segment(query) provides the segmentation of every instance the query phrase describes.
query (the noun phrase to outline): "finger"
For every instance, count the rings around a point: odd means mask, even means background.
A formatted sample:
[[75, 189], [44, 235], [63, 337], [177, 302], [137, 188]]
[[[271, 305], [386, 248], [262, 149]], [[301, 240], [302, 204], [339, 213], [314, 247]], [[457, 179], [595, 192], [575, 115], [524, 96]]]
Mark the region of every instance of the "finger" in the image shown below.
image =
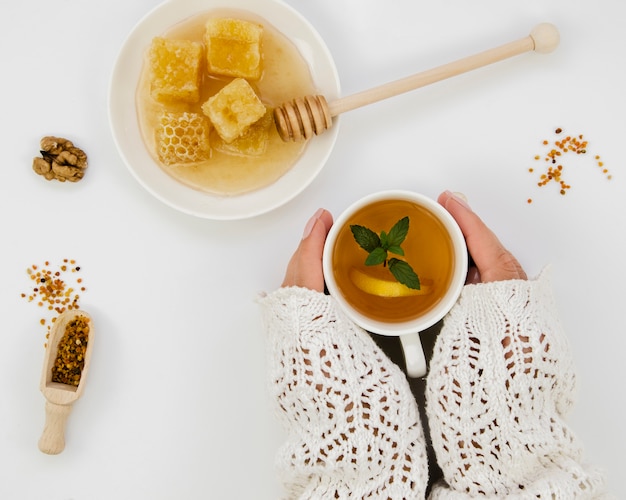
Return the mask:
[[526, 275], [518, 261], [502, 244], [495, 234], [487, 227], [479, 216], [472, 211], [464, 200], [450, 192], [446, 191], [440, 195], [438, 201], [451, 214], [458, 224], [465, 237], [468, 250], [475, 263], [482, 282], [512, 279], [526, 279]]
[[322, 264], [323, 249], [327, 234], [333, 222], [332, 215], [327, 211], [320, 208], [309, 221], [306, 226], [303, 234], [303, 238], [290, 260], [282, 286], [299, 286], [322, 292], [324, 288], [324, 282]]
[[481, 281], [481, 277], [479, 272], [476, 266], [473, 266], [469, 267], [466, 280], [466, 284], [473, 284], [480, 283]]

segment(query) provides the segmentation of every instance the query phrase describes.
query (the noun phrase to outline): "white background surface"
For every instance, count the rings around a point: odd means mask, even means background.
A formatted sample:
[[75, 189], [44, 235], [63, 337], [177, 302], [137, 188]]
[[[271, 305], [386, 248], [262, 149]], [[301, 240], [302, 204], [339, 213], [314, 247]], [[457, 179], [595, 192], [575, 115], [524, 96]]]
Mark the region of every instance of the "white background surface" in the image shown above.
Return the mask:
[[[272, 415], [265, 384], [265, 347], [255, 298], [258, 292], [276, 288], [307, 219], [321, 205], [337, 214], [357, 197], [384, 188], [410, 188], [434, 197], [445, 189], [461, 191], [533, 276], [551, 263], [556, 294], [579, 370], [578, 402], [570, 425], [585, 442], [588, 459], [606, 468], [613, 493], [624, 498], [623, 356], [626, 345], [623, 322], [626, 195], [623, 144], [626, 133], [623, 9], [620, 0], [437, 1], [293, 0], [289, 2], [316, 26], [335, 57], [344, 96], [526, 35], [537, 22], [550, 21], [559, 26], [563, 44], [551, 55], [530, 54], [344, 115], [336, 148], [320, 176], [298, 198], [271, 213], [247, 220], [225, 222], [200, 219], [174, 211], [144, 191], [126, 169], [114, 147], [107, 119], [107, 86], [116, 56], [130, 29], [159, 2], [152, 0], [94, 2], [33, 0], [0, 6], [0, 49], [2, 53], [2, 177], [0, 199], [2, 246], [0, 300], [3, 323], [0, 356], [0, 499], [47, 500], [250, 498], [274, 499], [281, 493], [271, 464], [282, 437]], [[38, 388], [44, 350], [40, 311], [19, 296], [30, 287], [25, 270], [33, 263], [56, 262], [65, 257], [77, 259], [87, 287], [80, 304], [92, 314], [98, 333], [87, 388], [70, 415], [65, 452], [47, 457], [36, 448], [44, 422], [44, 399]], [[41, 137], [50, 134], [70, 137], [89, 154], [90, 166], [84, 181], [73, 185], [48, 182], [30, 170]], [[529, 168], [556, 126], [589, 139], [588, 155], [567, 160], [566, 179], [573, 187], [563, 198], [552, 185], [539, 189]], [[592, 155], [599, 153], [614, 176], [610, 182], [596, 168]]]

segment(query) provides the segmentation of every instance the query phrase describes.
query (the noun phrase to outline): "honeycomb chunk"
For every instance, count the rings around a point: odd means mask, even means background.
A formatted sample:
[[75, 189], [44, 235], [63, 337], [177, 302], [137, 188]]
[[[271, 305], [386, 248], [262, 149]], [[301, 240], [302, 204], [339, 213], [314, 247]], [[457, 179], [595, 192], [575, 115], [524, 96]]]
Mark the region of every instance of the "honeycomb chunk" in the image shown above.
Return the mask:
[[214, 74], [253, 79], [260, 78], [262, 69], [261, 42], [263, 31], [262, 25], [240, 19], [224, 18], [217, 18], [208, 20], [205, 30], [205, 44], [207, 48], [207, 55], [208, 71]]
[[182, 113], [163, 112], [156, 128], [156, 141], [158, 156], [161, 162], [166, 165], [183, 164], [199, 162], [210, 159], [209, 125], [205, 117], [199, 114], [186, 112]]
[[200, 69], [204, 47], [199, 43], [186, 40], [167, 39], [156, 36], [152, 42], [149, 52], [149, 60], [151, 71], [151, 95], [157, 101], [164, 103], [177, 101], [189, 103], [199, 102]]
[[212, 137], [211, 143], [215, 150], [219, 151], [226, 154], [249, 157], [259, 156], [265, 153], [269, 139], [270, 128], [273, 122], [272, 110], [268, 110], [262, 118], [253, 124], [240, 136], [235, 139], [230, 143], [226, 143], [219, 135]]
[[244, 133], [248, 128], [266, 114], [266, 108], [246, 79], [238, 78], [233, 80], [205, 102], [202, 106], [202, 111], [208, 116], [217, 132], [224, 141], [229, 143]]

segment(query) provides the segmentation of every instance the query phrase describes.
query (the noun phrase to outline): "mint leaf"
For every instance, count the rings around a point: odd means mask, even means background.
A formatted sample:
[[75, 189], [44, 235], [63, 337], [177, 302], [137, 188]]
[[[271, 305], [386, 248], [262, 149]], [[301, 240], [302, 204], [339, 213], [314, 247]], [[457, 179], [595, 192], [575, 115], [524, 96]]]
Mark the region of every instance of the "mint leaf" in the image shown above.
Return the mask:
[[390, 246], [387, 250], [392, 253], [403, 256], [405, 255], [403, 249], [399, 246]]
[[370, 266], [377, 265], [381, 264], [385, 262], [387, 258], [387, 251], [380, 247], [379, 247], [370, 252], [365, 262], [365, 265]]
[[373, 231], [363, 226], [357, 225], [351, 225], [350, 228], [355, 239], [359, 246], [365, 250], [369, 253], [376, 249], [376, 248], [380, 247], [380, 239], [378, 235]]
[[406, 237], [408, 233], [409, 227], [409, 217], [407, 216], [398, 221], [390, 230], [388, 236], [389, 246], [398, 246], [402, 244]]
[[397, 281], [409, 288], [420, 290], [420, 282], [419, 278], [410, 265], [405, 261], [394, 257], [388, 260], [388, 252], [401, 256], [405, 255], [404, 251], [401, 246], [406, 238], [409, 228], [409, 217], [406, 216], [396, 222], [389, 232], [381, 231], [380, 236], [370, 229], [359, 225], [349, 225], [354, 238], [361, 248], [367, 251], [368, 255], [365, 261], [365, 265], [372, 266], [383, 264], [384, 268], [388, 266], [390, 271]]
[[409, 288], [419, 290], [420, 288], [420, 282], [418, 276], [407, 262], [395, 258], [389, 259], [389, 269], [399, 283], [400, 282]]
[[380, 234], [380, 246], [385, 249], [387, 249], [389, 245], [388, 237], [387, 233], [383, 230]]

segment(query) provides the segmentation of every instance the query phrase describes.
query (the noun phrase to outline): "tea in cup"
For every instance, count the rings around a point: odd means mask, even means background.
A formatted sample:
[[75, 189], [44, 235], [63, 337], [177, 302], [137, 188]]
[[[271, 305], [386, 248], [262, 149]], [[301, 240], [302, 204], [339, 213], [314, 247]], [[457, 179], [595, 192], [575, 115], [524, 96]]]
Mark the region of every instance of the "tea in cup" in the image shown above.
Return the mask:
[[398, 336], [401, 341], [408, 375], [415, 378], [425, 375], [427, 366], [419, 334], [442, 319], [458, 299], [466, 278], [468, 262], [467, 248], [461, 230], [450, 214], [436, 201], [423, 195], [408, 191], [394, 190], [371, 194], [354, 203], [336, 219], [327, 237], [323, 257], [323, 268], [327, 289], [349, 318], [369, 332], [387, 336]]

